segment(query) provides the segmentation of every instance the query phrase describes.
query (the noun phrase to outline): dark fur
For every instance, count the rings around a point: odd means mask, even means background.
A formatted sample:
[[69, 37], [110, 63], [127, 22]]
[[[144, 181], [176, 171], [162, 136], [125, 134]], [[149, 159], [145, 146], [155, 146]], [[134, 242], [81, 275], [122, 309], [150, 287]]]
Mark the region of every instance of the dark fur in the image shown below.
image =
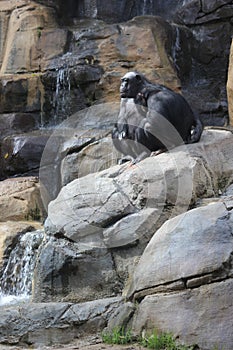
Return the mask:
[[[142, 74], [134, 72], [128, 72], [121, 80], [120, 92], [122, 100], [118, 121], [112, 133], [113, 142], [118, 151], [122, 153], [126, 156], [131, 156], [136, 162], [148, 156], [152, 152], [169, 149], [181, 144], [198, 142], [203, 131], [203, 127], [199, 117], [195, 116], [189, 105], [183, 96], [162, 85], [157, 84], [153, 84], [146, 79]], [[133, 103], [129, 104], [129, 99], [133, 99]]]

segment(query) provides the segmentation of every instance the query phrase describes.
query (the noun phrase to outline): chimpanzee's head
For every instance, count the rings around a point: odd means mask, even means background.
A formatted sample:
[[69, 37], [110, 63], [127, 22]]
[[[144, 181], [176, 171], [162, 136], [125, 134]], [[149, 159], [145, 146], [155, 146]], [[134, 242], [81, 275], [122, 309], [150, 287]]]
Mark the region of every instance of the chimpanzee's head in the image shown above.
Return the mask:
[[120, 91], [121, 98], [135, 98], [140, 91], [143, 85], [143, 77], [140, 73], [134, 72], [129, 72], [125, 74], [121, 80]]

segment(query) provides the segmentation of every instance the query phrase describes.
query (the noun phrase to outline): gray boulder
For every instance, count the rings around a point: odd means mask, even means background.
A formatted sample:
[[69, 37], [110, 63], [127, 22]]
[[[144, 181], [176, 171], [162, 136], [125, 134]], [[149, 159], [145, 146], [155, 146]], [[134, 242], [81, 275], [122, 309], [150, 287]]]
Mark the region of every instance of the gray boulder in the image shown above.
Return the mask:
[[[233, 161], [231, 156], [232, 148], [232, 134], [228, 131], [209, 130], [203, 133], [202, 141], [197, 144], [181, 146], [155, 157], [150, 157], [134, 166], [128, 164], [121, 166], [116, 166], [104, 171], [88, 175], [73, 181], [62, 188], [57, 198], [49, 204], [48, 217], [45, 224], [47, 232], [54, 234], [59, 233], [64, 237], [78, 243], [81, 238], [102, 233], [104, 229], [109, 228], [119, 220], [130, 214], [136, 213], [145, 208], [156, 208], [161, 214], [164, 208], [171, 209], [172, 215], [176, 215], [187, 210], [190, 204], [195, 202], [198, 197], [212, 197], [219, 194], [219, 190], [225, 188], [232, 180]], [[217, 151], [213, 152], [215, 146]]]
[[12, 306], [1, 308], [0, 331], [0, 344], [8, 345], [19, 344], [26, 348], [33, 345], [38, 349], [45, 345], [58, 344], [67, 344], [80, 337], [85, 335], [94, 334], [101, 331], [105, 326], [112, 313], [121, 305], [121, 298], [110, 298], [80, 304], [64, 303], [33, 303], [18, 305], [18, 307]]
[[147, 244], [154, 233], [166, 220], [187, 211], [190, 205], [194, 205], [199, 198], [207, 198], [219, 196], [219, 191], [224, 189], [233, 181], [232, 140], [232, 135], [230, 131], [209, 130], [204, 132], [201, 142], [194, 145], [185, 145], [155, 157], [150, 157], [133, 166], [128, 163], [124, 165], [117, 165], [106, 170], [88, 175], [73, 181], [62, 188], [57, 198], [48, 205], [48, 217], [45, 223], [45, 228], [47, 239], [42, 246], [35, 271], [35, 277], [34, 300], [39, 301], [51, 300], [84, 301], [105, 297], [109, 297], [121, 293], [129, 277], [133, 274], [135, 267]]
[[65, 240], [60, 239], [56, 240], [50, 240], [43, 246], [35, 269], [33, 299], [34, 302], [52, 302], [54, 301], [59, 302], [63, 301], [81, 302], [119, 295], [122, 288], [120, 281], [116, 273], [113, 261], [110, 252], [103, 248], [90, 247], [90, 244], [72, 244]]
[[196, 344], [202, 349], [211, 349], [215, 346], [228, 350], [232, 349], [233, 338], [232, 333], [233, 322], [232, 317], [232, 302], [231, 291], [233, 284], [232, 256], [233, 252], [233, 213], [232, 206], [227, 205], [223, 201], [192, 210], [168, 221], [157, 231], [146, 248], [134, 273], [131, 284], [128, 290], [128, 296], [140, 302], [133, 319], [132, 326], [134, 332], [139, 333], [144, 329], [148, 330], [157, 329], [171, 332], [186, 344]]

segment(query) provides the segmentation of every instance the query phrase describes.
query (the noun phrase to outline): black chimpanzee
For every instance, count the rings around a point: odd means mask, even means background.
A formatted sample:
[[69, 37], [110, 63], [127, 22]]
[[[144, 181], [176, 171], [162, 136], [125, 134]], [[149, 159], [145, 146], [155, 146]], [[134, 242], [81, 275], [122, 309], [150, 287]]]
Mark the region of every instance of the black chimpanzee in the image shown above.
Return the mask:
[[134, 163], [138, 162], [148, 156], [153, 152], [157, 154], [181, 144], [198, 142], [201, 136], [203, 130], [203, 126], [198, 116], [194, 114], [189, 105], [183, 96], [162, 85], [150, 83], [141, 73], [135, 72], [128, 72], [121, 80], [120, 91], [121, 99], [121, 106], [118, 121], [112, 132], [112, 137], [114, 145], [118, 151], [131, 158]]

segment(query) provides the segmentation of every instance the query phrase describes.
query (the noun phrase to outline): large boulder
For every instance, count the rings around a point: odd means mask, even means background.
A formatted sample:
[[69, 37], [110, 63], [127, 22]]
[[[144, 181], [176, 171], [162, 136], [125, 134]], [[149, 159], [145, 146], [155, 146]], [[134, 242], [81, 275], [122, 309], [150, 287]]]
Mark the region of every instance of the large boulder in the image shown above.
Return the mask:
[[18, 344], [25, 348], [32, 346], [39, 348], [46, 346], [50, 346], [53, 344], [66, 344], [71, 342], [78, 338], [92, 334], [92, 335], [102, 331], [111, 315], [122, 302], [121, 298], [109, 298], [107, 299], [97, 300], [90, 302], [78, 304], [66, 303], [32, 303], [19, 305], [18, 307], [10, 306], [1, 307], [0, 334], [0, 344], [6, 347], [14, 344]]
[[121, 282], [115, 270], [114, 263], [110, 252], [105, 247], [95, 247], [94, 243], [92, 248], [90, 243], [84, 244], [70, 243], [63, 239], [53, 240], [49, 240], [43, 244], [43, 248], [39, 255], [39, 259], [35, 269], [33, 296], [33, 302], [59, 302], [63, 301], [82, 302], [115, 296], [120, 294], [122, 287]]
[[140, 334], [142, 330], [150, 331], [154, 329], [173, 333], [180, 341], [190, 345], [195, 343], [202, 349], [211, 349], [215, 346], [230, 350], [233, 342], [232, 330], [233, 324], [231, 315], [233, 311], [232, 306], [231, 290], [233, 285], [232, 255], [233, 251], [233, 244], [232, 197], [228, 200], [192, 210], [168, 221], [156, 232], [145, 250], [135, 271], [127, 294], [140, 302], [133, 319], [132, 326], [134, 332]]
[[[110, 296], [121, 291], [129, 275], [131, 275], [146, 245], [157, 229], [170, 217], [183, 213], [200, 198], [216, 196], [232, 182], [233, 164], [231, 155], [232, 149], [232, 133], [228, 131], [209, 130], [204, 132], [201, 142], [194, 145], [185, 145], [158, 156], [148, 158], [133, 167], [128, 164], [114, 166], [109, 169], [82, 177], [71, 182], [62, 188], [56, 199], [49, 204], [45, 228], [47, 236], [47, 240], [41, 248], [40, 256], [35, 272], [35, 287], [34, 298], [38, 301], [63, 299], [64, 300], [91, 300], [97, 295], [101, 297]], [[94, 276], [85, 273], [87, 267], [95, 272]], [[213, 153], [213, 147], [219, 151]]]

